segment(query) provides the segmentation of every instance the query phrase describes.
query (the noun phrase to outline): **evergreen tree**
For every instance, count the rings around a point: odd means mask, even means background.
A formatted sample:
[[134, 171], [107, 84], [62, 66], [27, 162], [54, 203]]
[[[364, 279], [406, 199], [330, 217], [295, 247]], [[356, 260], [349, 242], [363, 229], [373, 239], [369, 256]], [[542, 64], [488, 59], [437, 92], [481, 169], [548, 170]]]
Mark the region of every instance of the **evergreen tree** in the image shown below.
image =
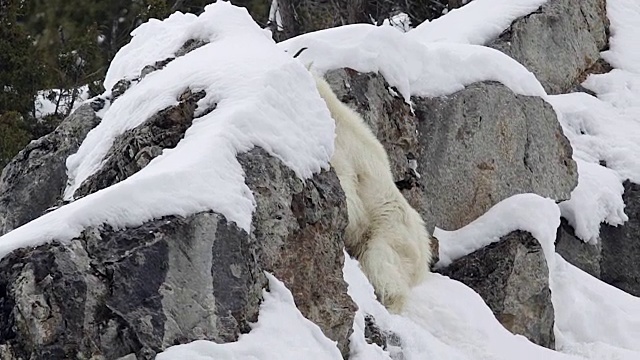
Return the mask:
[[34, 113], [34, 99], [38, 90], [42, 87], [44, 80], [44, 69], [39, 60], [40, 56], [33, 45], [33, 39], [25, 30], [23, 25], [19, 23], [19, 19], [25, 11], [24, 2], [17, 0], [0, 0], [0, 115], [9, 111], [16, 111], [22, 115], [26, 116]]

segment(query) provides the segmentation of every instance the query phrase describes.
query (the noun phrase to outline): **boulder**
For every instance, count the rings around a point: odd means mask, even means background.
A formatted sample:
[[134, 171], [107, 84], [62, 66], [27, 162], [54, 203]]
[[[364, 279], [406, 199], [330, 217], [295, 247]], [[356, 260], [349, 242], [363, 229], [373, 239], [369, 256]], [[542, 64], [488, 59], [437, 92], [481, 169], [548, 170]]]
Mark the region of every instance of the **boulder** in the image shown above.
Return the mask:
[[470, 223], [500, 201], [519, 193], [534, 193], [560, 201], [568, 199], [577, 182], [577, 169], [572, 157], [572, 149], [562, 130], [552, 107], [541, 98], [517, 95], [501, 84], [494, 82], [477, 83], [451, 95], [431, 99], [413, 97], [413, 111], [382, 76], [370, 73], [364, 74], [348, 69], [330, 71], [326, 77], [340, 99], [349, 104], [361, 114], [388, 152], [395, 181], [411, 205], [419, 211], [431, 231], [436, 226], [448, 230], [455, 230]]
[[17, 250], [0, 260], [0, 337], [3, 341], [0, 351], [2, 359], [55, 359], [78, 358], [113, 359], [134, 355], [139, 359], [153, 359], [156, 353], [172, 345], [203, 339], [224, 343], [236, 340], [240, 334], [250, 331], [250, 323], [257, 320], [262, 291], [267, 283], [264, 271], [269, 271], [284, 282], [292, 292], [297, 305], [305, 316], [319, 325], [327, 336], [336, 341], [344, 354], [348, 354], [348, 338], [351, 333], [355, 309], [342, 276], [343, 256], [343, 236], [347, 218], [345, 200], [335, 173], [327, 170], [303, 182], [286, 166], [259, 148], [239, 156], [249, 186], [255, 194], [257, 206], [250, 235], [214, 212], [198, 213], [187, 217], [169, 216], [148, 222], [138, 227], [116, 230], [106, 225], [86, 229], [81, 236], [63, 244], [54, 242], [37, 247]]
[[556, 241], [556, 251], [570, 263], [593, 276], [634, 296], [640, 296], [640, 266], [638, 262], [640, 255], [640, 245], [637, 240], [640, 236], [640, 185], [627, 180], [624, 184], [623, 198], [625, 205], [625, 212], [630, 220], [621, 225], [613, 226], [602, 222], [600, 228], [600, 240], [595, 244], [585, 243], [574, 235], [573, 228], [563, 219], [558, 231]]
[[533, 193], [559, 201], [568, 199], [572, 190], [577, 184], [577, 167], [572, 158], [572, 149], [568, 140], [564, 135], [553, 108], [541, 98], [517, 95], [505, 86], [495, 82], [483, 82], [470, 85], [463, 90], [447, 96], [431, 99], [419, 98], [414, 100], [415, 113], [419, 119], [420, 147], [418, 171], [438, 227], [448, 230], [461, 228], [477, 218], [498, 202], [518, 193]]
[[529, 232], [515, 231], [503, 237], [497, 242], [455, 261], [447, 267], [437, 270], [442, 274], [466, 284], [481, 296], [503, 326], [513, 333], [522, 335], [537, 344], [551, 349], [555, 349], [554, 324], [554, 313], [549, 286], [549, 276], [546, 262], [540, 243]]
[[256, 261], [246, 249], [255, 246], [245, 232], [215, 213], [201, 213], [186, 218], [168, 217], [149, 222], [139, 227], [116, 231], [107, 226], [87, 229], [82, 235], [68, 244], [52, 243], [32, 249], [18, 249], [0, 261], [2, 271], [0, 301], [3, 305], [0, 314], [4, 344], [12, 356], [2, 358], [64, 359], [100, 357], [106, 359], [114, 359], [134, 352], [139, 359], [153, 359], [157, 351], [171, 345], [204, 338], [223, 342], [235, 340], [240, 332], [249, 330], [249, 321], [256, 321], [262, 288], [267, 281], [255, 265]]
[[97, 126], [100, 121], [90, 103], [81, 106], [62, 122], [53, 132], [30, 143], [7, 164], [0, 176], [0, 236], [40, 216], [49, 208], [58, 205], [67, 182], [66, 167], [66, 160], [69, 155], [75, 153], [90, 130]]
[[574, 86], [585, 71], [593, 66], [600, 58], [600, 51], [606, 50], [608, 43], [608, 30], [609, 24], [606, 12], [606, 0], [550, 0], [533, 13], [516, 20], [495, 40], [487, 45], [507, 54], [522, 64], [536, 75], [548, 93], [553, 94], [565, 93]]
[[565, 260], [584, 271], [597, 278], [601, 277], [602, 242], [598, 242], [594, 244], [586, 243], [577, 237], [573, 229], [566, 219], [561, 218], [561, 223], [557, 230], [555, 248], [557, 253], [561, 255]]
[[623, 198], [625, 205], [625, 212], [629, 218], [627, 222], [618, 226], [613, 226], [606, 224], [601, 225], [600, 234], [602, 250], [602, 256], [600, 262], [602, 280], [635, 296], [640, 296], [640, 254], [640, 214], [640, 186], [627, 180], [624, 184]]
[[255, 237], [260, 249], [258, 256], [260, 266], [265, 270], [271, 272], [286, 285], [293, 295], [296, 305], [303, 315], [321, 328], [326, 336], [337, 342], [342, 354], [346, 356], [349, 352], [348, 339], [351, 334], [356, 307], [347, 291], [347, 285], [343, 278], [344, 254], [344, 232], [348, 221], [345, 196], [338, 179], [333, 171], [324, 171], [303, 182], [287, 167], [260, 149], [238, 156], [245, 172], [245, 182], [253, 192], [257, 207], [253, 215], [251, 236]]

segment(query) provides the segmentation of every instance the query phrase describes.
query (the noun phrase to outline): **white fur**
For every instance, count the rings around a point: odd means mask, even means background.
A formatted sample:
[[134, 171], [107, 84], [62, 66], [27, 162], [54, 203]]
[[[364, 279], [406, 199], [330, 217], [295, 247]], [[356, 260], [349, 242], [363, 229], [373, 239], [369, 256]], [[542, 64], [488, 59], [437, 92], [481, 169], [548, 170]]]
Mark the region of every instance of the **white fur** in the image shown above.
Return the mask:
[[410, 288], [420, 282], [427, 271], [432, 257], [430, 244], [431, 240], [421, 217], [409, 204], [395, 185], [391, 172], [387, 153], [360, 115], [339, 100], [324, 79], [316, 77], [317, 89], [327, 105], [336, 124], [335, 152], [331, 160], [346, 196], [348, 212], [348, 223], [345, 242], [348, 252], [359, 260], [363, 270], [372, 284], [380, 301], [389, 309], [396, 312], [401, 311]]

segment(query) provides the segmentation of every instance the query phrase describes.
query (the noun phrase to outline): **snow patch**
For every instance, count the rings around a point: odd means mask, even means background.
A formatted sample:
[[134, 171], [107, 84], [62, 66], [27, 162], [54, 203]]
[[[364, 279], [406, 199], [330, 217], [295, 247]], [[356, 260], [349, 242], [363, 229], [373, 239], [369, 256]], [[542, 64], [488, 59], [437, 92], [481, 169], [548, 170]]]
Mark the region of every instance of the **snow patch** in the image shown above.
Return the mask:
[[610, 49], [601, 53], [604, 59], [616, 68], [637, 74], [640, 74], [640, 45], [638, 45], [638, 34], [640, 34], [640, 2], [633, 0], [607, 0], [607, 15], [610, 21], [610, 34], [609, 41]]
[[60, 89], [51, 89], [39, 91], [36, 96], [35, 102], [36, 118], [41, 119], [48, 115], [57, 113], [62, 116], [68, 112], [70, 113], [76, 109], [85, 101], [89, 98], [89, 89], [86, 85], [78, 88], [76, 97], [72, 103], [72, 90], [64, 90], [62, 96], [60, 95], [61, 91]]
[[285, 285], [269, 273], [265, 273], [269, 281], [270, 291], [263, 291], [263, 300], [260, 308], [258, 322], [251, 325], [252, 329], [249, 333], [240, 335], [238, 341], [224, 344], [219, 344], [209, 341], [201, 340], [182, 345], [173, 346], [155, 356], [157, 360], [174, 360], [179, 359], [202, 360], [224, 360], [247, 359], [275, 360], [302, 359], [317, 360], [342, 359], [336, 343], [326, 338], [318, 326], [305, 318], [296, 307], [292, 294]]
[[422, 43], [443, 42], [483, 45], [492, 40], [496, 39], [501, 32], [509, 27], [512, 22], [522, 16], [528, 15], [544, 4], [548, 0], [475, 0], [463, 7], [449, 11], [444, 15], [430, 22], [423, 23], [407, 34], [411, 38]]
[[560, 223], [560, 212], [558, 207], [552, 199], [544, 198], [534, 194], [518, 194], [504, 200], [494, 206], [479, 218], [463, 228], [453, 231], [447, 231], [436, 228], [433, 235], [438, 238], [440, 259], [437, 266], [443, 268], [456, 259], [471, 253], [488, 245], [515, 230], [522, 230], [530, 232], [534, 237], [540, 241], [548, 263], [553, 264], [555, 249], [554, 242], [557, 229]]
[[347, 67], [362, 72], [378, 72], [383, 75], [389, 84], [397, 88], [408, 103], [411, 95], [433, 97], [447, 95], [463, 89], [467, 85], [477, 82], [491, 80], [501, 82], [517, 94], [535, 96], [546, 96], [545, 91], [535, 76], [522, 65], [500, 51], [482, 46], [474, 45], [438, 43], [430, 44], [421, 44], [407, 36], [411, 32], [404, 34], [389, 26], [378, 26], [367, 24], [354, 24], [314, 32], [298, 36], [277, 44], [292, 55], [304, 47], [308, 48], [297, 58], [313, 71], [323, 74], [329, 70]]

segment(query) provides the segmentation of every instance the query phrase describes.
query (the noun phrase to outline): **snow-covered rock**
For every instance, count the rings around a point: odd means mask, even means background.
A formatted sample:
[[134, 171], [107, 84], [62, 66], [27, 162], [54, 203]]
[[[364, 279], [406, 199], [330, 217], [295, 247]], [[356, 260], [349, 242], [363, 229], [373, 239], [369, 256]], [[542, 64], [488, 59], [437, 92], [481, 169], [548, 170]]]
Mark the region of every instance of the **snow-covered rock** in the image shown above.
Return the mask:
[[601, 271], [600, 278], [607, 283], [612, 285], [635, 296], [640, 297], [640, 251], [640, 244], [638, 240], [640, 236], [640, 185], [628, 181], [624, 183], [623, 199], [625, 204], [625, 212], [629, 219], [625, 224], [617, 226], [613, 226], [605, 224], [601, 227], [601, 238], [602, 246], [600, 262]]
[[494, 41], [488, 45], [509, 55], [535, 74], [548, 93], [553, 94], [563, 93], [572, 88], [585, 71], [594, 65], [600, 57], [600, 51], [604, 50], [608, 43], [607, 37], [609, 24], [606, 12], [606, 0], [583, 0], [576, 2], [569, 0], [550, 0], [536, 11], [517, 20]]
[[570, 146], [550, 105], [540, 98], [517, 95], [504, 86], [494, 82], [476, 83], [459, 92], [437, 98], [412, 97], [414, 111], [381, 76], [369, 73], [359, 73], [348, 69], [328, 72], [326, 76], [340, 98], [359, 111], [381, 141], [388, 153], [396, 183], [411, 204], [421, 212], [429, 228], [458, 229], [477, 218], [498, 202], [515, 194], [530, 192], [559, 200], [566, 200], [577, 183], [577, 173]]
[[[640, 179], [637, 157], [637, 39], [640, 9], [636, 0], [607, 0], [613, 38], [603, 56], [615, 69], [578, 85], [602, 45], [606, 29], [601, 0], [587, 0], [569, 9], [566, 0], [475, 0], [470, 4], [403, 34], [390, 26], [350, 25], [300, 36], [277, 45], [242, 11], [223, 1], [208, 7], [200, 16], [176, 13], [164, 21], [152, 20], [133, 31], [133, 40], [119, 52], [109, 70], [99, 114], [102, 120], [53, 176], [54, 205], [65, 190], [65, 204], [17, 228], [0, 238], [0, 358], [71, 358], [172, 359], [337, 359], [347, 355], [354, 360], [425, 359], [479, 360], [546, 359], [636, 360], [640, 355], [640, 302], [634, 297], [591, 276], [565, 261], [553, 247], [563, 215], [581, 240], [598, 242], [601, 222], [623, 227], [602, 230], [602, 250], [608, 239], [625, 254], [611, 252], [610, 265], [618, 260], [623, 273], [638, 249], [631, 245], [637, 230], [634, 188], [629, 182], [624, 199], [622, 181]], [[398, 186], [429, 223], [457, 231], [437, 230], [441, 267], [471, 253], [488, 255], [475, 263], [509, 285], [504, 292], [488, 277], [469, 276], [468, 284], [484, 283], [476, 289], [434, 272], [411, 291], [404, 313], [391, 315], [380, 303], [357, 262], [343, 252], [342, 235], [347, 220], [343, 194], [328, 162], [333, 152], [334, 126], [307, 70], [326, 74], [340, 97], [361, 112], [389, 153]], [[559, 69], [529, 69], [501, 52], [484, 46], [514, 22], [511, 40], [535, 39], [517, 60]], [[548, 96], [534, 73], [545, 85], [568, 82], [571, 89], [588, 89], [587, 93]], [[9, 205], [27, 208], [34, 195], [17, 190]], [[18, 185], [21, 174], [34, 190], [43, 185], [19, 170], [10, 178]], [[556, 351], [538, 345], [523, 337], [551, 347], [551, 310]], [[542, 62], [541, 51], [559, 60]], [[630, 268], [622, 282], [634, 281]], [[49, 167], [43, 159], [40, 181]], [[307, 46], [296, 60], [290, 56]]]
[[0, 261], [3, 306], [0, 312], [0, 333], [5, 334], [3, 354], [11, 354], [7, 360], [33, 356], [52, 359], [87, 357], [100, 353], [109, 360], [135, 352], [137, 359], [153, 359], [155, 354], [173, 345], [203, 339], [222, 343], [236, 341], [239, 335], [249, 331], [257, 320], [263, 289], [268, 283], [263, 271], [273, 273], [292, 291], [297, 307], [346, 353], [355, 309], [342, 276], [343, 252], [343, 234], [346, 223], [346, 205], [337, 178], [333, 172], [324, 171], [303, 183], [290, 169], [260, 148], [238, 156], [249, 186], [255, 194], [257, 206], [250, 234], [214, 212], [203, 212], [185, 217], [169, 216], [119, 231], [107, 225], [87, 228], [80, 236], [62, 244], [57, 242], [13, 252]]
[[327, 163], [333, 151], [334, 125], [309, 73], [301, 64], [277, 47], [243, 10], [223, 2], [211, 6], [200, 16], [176, 13], [164, 22], [153, 20], [136, 29], [134, 39], [117, 54], [105, 80], [106, 91], [99, 125], [84, 118], [96, 113], [86, 104], [63, 123], [81, 128], [76, 131], [56, 131], [40, 142], [66, 145], [38, 157], [37, 170], [57, 169], [57, 173], [40, 173], [35, 179], [19, 166], [10, 167], [7, 192], [9, 206], [21, 205], [24, 188], [14, 186], [24, 180], [33, 182], [27, 190], [61, 200], [64, 189], [66, 204], [47, 213], [31, 211], [33, 221], [5, 234], [0, 242], [3, 289], [0, 332], [3, 358], [12, 359], [35, 357], [55, 359], [101, 356], [112, 359], [133, 354], [139, 359], [150, 359], [170, 346], [201, 339], [232, 343], [255, 326], [270, 274], [279, 279], [285, 290], [271, 294], [297, 325], [298, 336], [327, 346], [327, 354], [347, 354], [355, 309], [343, 277], [343, 238], [347, 220], [346, 202], [338, 179]]
[[44, 214], [47, 209], [58, 205], [62, 199], [61, 195], [66, 185], [67, 179], [65, 162], [68, 156], [76, 152], [89, 131], [99, 124], [100, 120], [89, 103], [81, 106], [60, 124], [55, 131], [37, 140], [33, 141], [7, 164], [0, 175], [0, 236]]
[[554, 321], [554, 313], [549, 285], [549, 272], [540, 243], [529, 232], [515, 231], [503, 237], [499, 241], [455, 261], [446, 267], [438, 269], [439, 273], [466, 284], [480, 295], [503, 326], [513, 333], [525, 336], [534, 343], [555, 350]]

